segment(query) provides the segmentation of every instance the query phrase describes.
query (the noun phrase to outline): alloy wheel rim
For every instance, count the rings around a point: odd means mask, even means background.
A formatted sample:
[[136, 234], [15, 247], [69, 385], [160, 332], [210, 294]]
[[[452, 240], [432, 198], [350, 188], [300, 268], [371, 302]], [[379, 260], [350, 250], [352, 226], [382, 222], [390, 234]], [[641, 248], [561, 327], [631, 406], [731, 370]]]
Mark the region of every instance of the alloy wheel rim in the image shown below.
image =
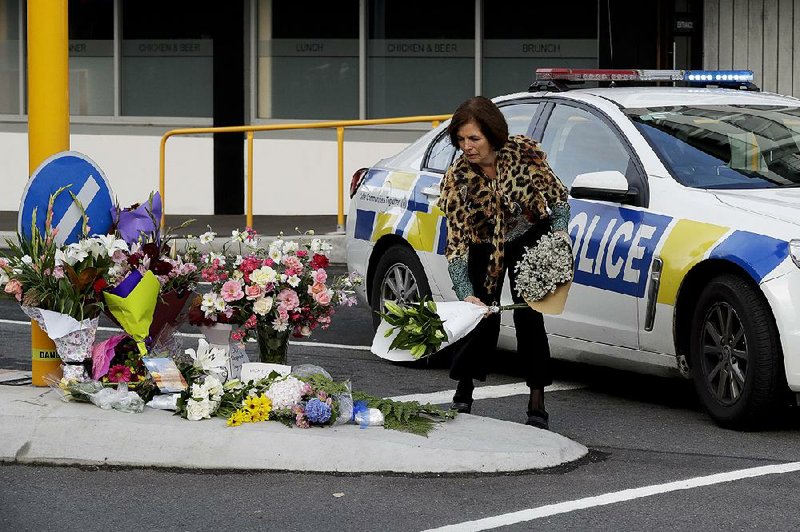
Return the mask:
[[387, 300], [396, 302], [401, 305], [407, 303], [415, 302], [419, 301], [419, 291], [416, 279], [410, 269], [404, 264], [398, 263], [391, 266], [387, 271], [381, 282], [381, 311], [386, 312], [385, 303]]
[[707, 388], [715, 399], [722, 405], [729, 406], [737, 402], [743, 393], [748, 376], [749, 354], [744, 326], [735, 309], [728, 302], [718, 302], [711, 306], [705, 316], [701, 342], [702, 353], [701, 358], [702, 372]]

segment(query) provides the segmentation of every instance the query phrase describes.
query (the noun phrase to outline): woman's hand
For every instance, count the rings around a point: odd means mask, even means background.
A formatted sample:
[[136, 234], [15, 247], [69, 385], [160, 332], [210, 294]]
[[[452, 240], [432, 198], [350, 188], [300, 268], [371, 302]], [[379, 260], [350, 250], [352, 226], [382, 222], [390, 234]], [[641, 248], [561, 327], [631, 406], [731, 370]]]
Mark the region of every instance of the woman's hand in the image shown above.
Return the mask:
[[482, 301], [478, 298], [474, 296], [468, 296], [464, 298], [464, 302], [468, 302], [476, 305], [485, 308], [484, 318], [490, 315], [487, 305]]
[[476, 305], [486, 307], [486, 304], [482, 302], [479, 298], [476, 297], [471, 295], [464, 298], [464, 301], [467, 302], [472, 303]]

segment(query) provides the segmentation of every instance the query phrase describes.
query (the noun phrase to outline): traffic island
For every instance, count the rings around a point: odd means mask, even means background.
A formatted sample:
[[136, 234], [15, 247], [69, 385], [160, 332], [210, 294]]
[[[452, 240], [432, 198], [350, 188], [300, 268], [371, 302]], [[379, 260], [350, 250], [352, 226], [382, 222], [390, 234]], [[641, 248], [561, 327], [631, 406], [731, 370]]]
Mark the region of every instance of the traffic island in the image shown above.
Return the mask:
[[0, 401], [4, 406], [0, 416], [0, 461], [25, 464], [42, 463], [66, 465], [149, 467], [196, 469], [293, 471], [331, 473], [490, 473], [523, 471], [553, 467], [580, 459], [588, 453], [587, 448], [558, 434], [519, 424], [471, 415], [459, 415], [455, 420], [440, 424], [426, 437], [375, 427], [361, 428], [357, 425], [302, 429], [271, 422], [229, 427], [219, 417], [191, 423], [169, 412], [147, 408], [139, 415], [99, 409], [92, 404], [64, 403], [54, 391], [37, 388], [0, 386]]

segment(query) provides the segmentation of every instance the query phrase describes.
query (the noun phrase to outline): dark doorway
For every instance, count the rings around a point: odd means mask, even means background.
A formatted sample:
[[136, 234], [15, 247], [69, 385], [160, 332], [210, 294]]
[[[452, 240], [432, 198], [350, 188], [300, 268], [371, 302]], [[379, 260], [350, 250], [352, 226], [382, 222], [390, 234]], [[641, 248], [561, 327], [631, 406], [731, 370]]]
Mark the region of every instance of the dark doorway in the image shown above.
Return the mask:
[[[226, 2], [224, 9], [216, 8], [213, 13], [213, 37], [214, 41], [213, 64], [213, 126], [237, 126], [245, 124], [244, 31], [244, 2]], [[214, 134], [214, 214], [244, 214], [244, 177], [243, 134], [237, 133]]]

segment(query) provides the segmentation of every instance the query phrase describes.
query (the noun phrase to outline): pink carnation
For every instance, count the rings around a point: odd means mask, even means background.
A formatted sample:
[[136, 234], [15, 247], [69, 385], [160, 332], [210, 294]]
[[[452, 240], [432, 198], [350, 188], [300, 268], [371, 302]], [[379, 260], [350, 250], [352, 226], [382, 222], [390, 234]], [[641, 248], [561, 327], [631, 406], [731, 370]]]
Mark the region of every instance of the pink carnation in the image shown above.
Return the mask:
[[22, 297], [22, 285], [19, 280], [14, 279], [10, 279], [7, 283], [4, 289], [5, 293], [13, 294], [17, 301], [21, 301]]
[[325, 270], [323, 269], [317, 269], [312, 273], [312, 277], [316, 283], [325, 283], [327, 280], [327, 274]]
[[295, 256], [285, 256], [282, 262], [289, 269], [293, 270], [297, 274], [302, 273], [303, 266], [299, 258]]
[[281, 307], [285, 308], [288, 311], [295, 309], [299, 306], [299, 299], [297, 294], [293, 289], [285, 288], [278, 294], [277, 299]]

